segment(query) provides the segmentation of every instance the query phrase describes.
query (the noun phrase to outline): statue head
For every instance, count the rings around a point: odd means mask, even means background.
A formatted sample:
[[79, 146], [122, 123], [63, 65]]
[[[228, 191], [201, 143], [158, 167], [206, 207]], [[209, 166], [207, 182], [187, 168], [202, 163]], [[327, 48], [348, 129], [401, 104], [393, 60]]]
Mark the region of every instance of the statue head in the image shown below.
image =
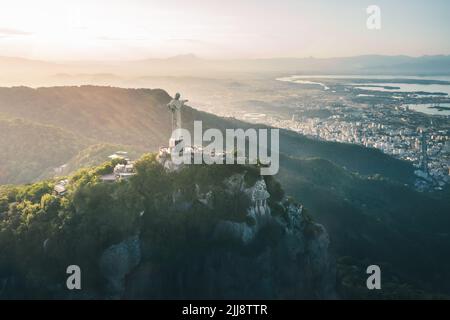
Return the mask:
[[175, 96], [175, 100], [179, 100], [180, 97], [180, 93], [176, 93]]

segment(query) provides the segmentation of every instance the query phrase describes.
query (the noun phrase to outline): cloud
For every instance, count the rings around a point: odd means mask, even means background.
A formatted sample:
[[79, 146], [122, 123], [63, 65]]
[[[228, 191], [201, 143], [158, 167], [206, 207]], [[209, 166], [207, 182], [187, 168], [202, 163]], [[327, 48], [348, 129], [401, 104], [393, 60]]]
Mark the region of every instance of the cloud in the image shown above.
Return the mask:
[[8, 28], [4, 28], [0, 27], [0, 38], [4, 38], [16, 36], [22, 36], [31, 35], [32, 33], [20, 30]]

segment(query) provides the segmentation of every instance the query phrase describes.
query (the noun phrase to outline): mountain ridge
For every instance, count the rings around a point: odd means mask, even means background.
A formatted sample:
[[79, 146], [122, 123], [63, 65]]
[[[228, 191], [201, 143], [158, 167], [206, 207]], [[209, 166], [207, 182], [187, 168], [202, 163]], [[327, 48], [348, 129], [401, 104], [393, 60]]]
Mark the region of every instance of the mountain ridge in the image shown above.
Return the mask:
[[[5, 74], [14, 79], [19, 78], [25, 72], [39, 84], [39, 79], [45, 84], [48, 78], [57, 74], [114, 74], [118, 77], [167, 76], [206, 76], [212, 74], [222, 77], [232, 74], [240, 75], [283, 74], [333, 74], [402, 75], [450, 75], [450, 55], [426, 55], [417, 57], [404, 55], [364, 55], [345, 57], [315, 58], [309, 57], [300, 58], [284, 57], [279, 58], [215, 59], [205, 59], [190, 54], [180, 56], [124, 61], [63, 61], [57, 62], [34, 60], [24, 58], [0, 57], [0, 64]], [[7, 83], [6, 78], [2, 81]]]
[[[169, 94], [161, 89], [129, 89], [100, 86], [73, 86], [71, 87], [56, 87], [35, 89], [24, 87], [0, 88], [0, 112], [10, 117], [27, 119], [47, 125], [60, 127], [81, 137], [101, 143], [119, 144], [146, 148], [150, 151], [157, 151], [160, 146], [166, 145], [170, 135], [170, 114], [165, 106], [170, 100]], [[413, 168], [410, 164], [393, 158], [374, 149], [368, 149], [358, 146], [313, 140], [289, 131], [281, 130], [280, 152], [301, 157], [323, 157], [355, 171], [365, 174], [374, 174], [379, 173], [409, 184], [414, 177]], [[183, 113], [183, 122], [187, 130], [193, 130], [194, 120], [202, 120], [204, 128], [216, 128], [223, 131], [228, 128], [268, 128], [263, 125], [251, 125], [233, 118], [223, 118], [185, 106]]]

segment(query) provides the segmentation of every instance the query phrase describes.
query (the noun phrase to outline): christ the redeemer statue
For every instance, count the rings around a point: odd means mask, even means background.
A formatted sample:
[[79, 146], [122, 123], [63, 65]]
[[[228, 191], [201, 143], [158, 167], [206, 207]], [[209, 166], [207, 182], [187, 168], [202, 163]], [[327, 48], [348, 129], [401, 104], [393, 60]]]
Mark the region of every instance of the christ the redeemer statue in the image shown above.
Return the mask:
[[172, 114], [172, 132], [177, 129], [181, 129], [182, 122], [181, 117], [181, 110], [184, 105], [184, 103], [188, 101], [189, 100], [180, 100], [180, 94], [176, 92], [174, 99], [171, 100], [167, 105]]

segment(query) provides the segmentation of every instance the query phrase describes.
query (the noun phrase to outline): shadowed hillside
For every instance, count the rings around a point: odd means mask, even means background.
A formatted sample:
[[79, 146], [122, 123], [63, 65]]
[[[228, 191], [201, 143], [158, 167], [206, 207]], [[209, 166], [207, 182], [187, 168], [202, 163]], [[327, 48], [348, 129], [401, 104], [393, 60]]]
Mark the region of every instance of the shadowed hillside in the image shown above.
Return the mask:
[[[81, 140], [88, 140], [90, 144], [104, 143], [129, 146], [131, 151], [153, 151], [166, 144], [170, 135], [170, 115], [166, 106], [171, 97], [162, 89], [130, 89], [90, 86], [80, 87], [58, 87], [33, 89], [25, 87], [0, 88], [0, 111], [5, 117], [20, 118], [44, 125], [49, 125], [60, 128], [77, 136]], [[300, 157], [322, 157], [350, 170], [366, 174], [379, 174], [404, 183], [412, 183], [413, 171], [411, 164], [393, 158], [375, 150], [353, 145], [318, 141], [310, 139], [292, 132], [281, 130], [280, 137], [280, 151], [285, 154]], [[184, 128], [192, 130], [194, 120], [202, 120], [204, 129], [213, 128], [224, 130], [228, 128], [247, 128], [256, 126], [230, 118], [221, 118], [186, 106], [182, 116]], [[41, 174], [36, 174], [16, 181], [18, 182], [32, 181]], [[76, 156], [77, 152], [66, 151], [67, 159]], [[21, 161], [25, 163], [32, 160], [22, 157]], [[79, 147], [73, 146], [72, 149], [79, 151]]]
[[122, 89], [106, 87], [84, 86], [80, 87], [58, 87], [33, 89], [25, 87], [5, 88], [0, 88], [0, 112], [16, 117], [27, 119], [44, 124], [56, 126], [96, 141], [124, 144], [139, 145], [151, 148], [158, 147], [161, 141], [165, 141], [170, 132], [169, 121], [169, 114], [165, 106], [170, 99], [169, 95], [164, 90], [136, 89]]
[[380, 177], [370, 178], [351, 173], [338, 167], [330, 162], [322, 159], [301, 160], [292, 158], [282, 158], [283, 165], [277, 177], [282, 183], [287, 193], [294, 196], [301, 201], [313, 212], [313, 216], [329, 230], [334, 248], [343, 256], [349, 256], [364, 260], [385, 262], [389, 261], [391, 267], [413, 283], [432, 285], [448, 292], [450, 288], [450, 279], [447, 273], [450, 263], [446, 256], [450, 243], [448, 228], [450, 224], [450, 206], [445, 195], [439, 198], [433, 197], [433, 195], [420, 193], [397, 183], [394, 183]]
[[22, 119], [2, 119], [0, 116], [0, 146], [2, 155], [2, 159], [0, 167], [0, 184], [23, 182], [28, 182], [39, 176], [50, 168], [56, 167], [67, 161], [75, 154], [88, 145], [88, 140], [74, 134], [58, 127], [41, 124]]

